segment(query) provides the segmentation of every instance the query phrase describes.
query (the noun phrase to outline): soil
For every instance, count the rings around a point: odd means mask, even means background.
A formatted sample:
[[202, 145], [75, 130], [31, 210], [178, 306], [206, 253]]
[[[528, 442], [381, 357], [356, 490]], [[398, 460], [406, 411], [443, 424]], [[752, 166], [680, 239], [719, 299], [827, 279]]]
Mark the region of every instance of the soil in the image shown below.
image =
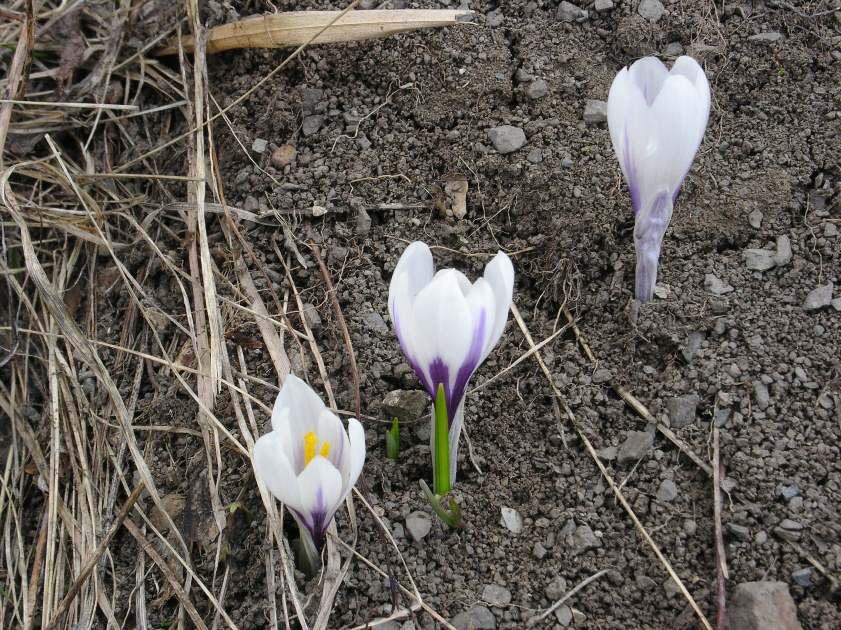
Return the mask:
[[[589, 12], [586, 20], [561, 21], [555, 1], [464, 2], [474, 13], [472, 23], [365, 42], [312, 47], [214, 125], [213, 135], [227, 203], [269, 218], [239, 225], [268, 272], [249, 267], [272, 315], [278, 315], [268, 285], [288, 302], [288, 322], [303, 331], [291, 284], [300, 292], [340, 410], [354, 409], [354, 390], [346, 347], [309, 241], [316, 243], [332, 277], [355, 351], [368, 451], [364, 475], [373, 508], [392, 532], [407, 568], [384, 542], [370, 513], [357, 501], [358, 553], [382, 570], [391, 562], [402, 585], [411, 574], [425, 602], [446, 620], [486, 605], [497, 628], [520, 628], [569, 589], [601, 570], [607, 570], [537, 628], [697, 628], [700, 622], [608, 486], [580, 435], [586, 435], [643, 525], [713, 625], [718, 605], [712, 478], [617, 394], [625, 388], [706, 463], [712, 462], [712, 427], [719, 428], [725, 493], [722, 515], [729, 593], [740, 582], [775, 579], [787, 583], [804, 629], [841, 628], [838, 581], [841, 576], [841, 302], [809, 310], [806, 297], [820, 285], [841, 283], [839, 148], [841, 144], [841, 14], [827, 2], [669, 3], [656, 23], [640, 16], [638, 1], [573, 2]], [[427, 418], [403, 418], [399, 461], [385, 459], [383, 398], [391, 391], [421, 389], [397, 345], [387, 314], [388, 282], [402, 250], [414, 239], [431, 244], [438, 267], [452, 266], [475, 278], [498, 249], [510, 253], [517, 273], [513, 300], [536, 343], [576, 318], [580, 339], [568, 328], [541, 350], [552, 384], [532, 356], [510, 368], [530, 347], [512, 316], [499, 345], [473, 379], [465, 412], [473, 459], [462, 441], [456, 496], [467, 520], [464, 530], [450, 530], [431, 515], [417, 482], [431, 479]], [[680, 195], [661, 255], [658, 296], [647, 305], [634, 302], [633, 215], [605, 122], [584, 122], [587, 100], [605, 100], [615, 72], [643, 55], [657, 55], [669, 63], [679, 54], [692, 54], [705, 67], [714, 99], [706, 136]], [[221, 504], [235, 505], [223, 533], [201, 530], [207, 475], [197, 468], [205, 446], [197, 434], [138, 432], [162, 495], [184, 495], [195, 508], [178, 523], [190, 544], [198, 575], [211, 585], [218, 545], [224, 545], [228, 578], [225, 608], [240, 629], [267, 628], [266, 515], [247, 460], [233, 448], [222, 450]], [[392, 613], [389, 581], [356, 559], [338, 592], [329, 627], [353, 627]], [[225, 107], [284, 61], [289, 50], [238, 50], [208, 57], [209, 91]], [[230, 308], [225, 323], [232, 355], [242, 349], [255, 395], [271, 406], [278, 379], [250, 313]], [[136, 422], [195, 429], [196, 405], [163, 369], [156, 387], [143, 380]], [[327, 1], [211, 3], [204, 12], [211, 25], [263, 11], [342, 8]], [[163, 307], [177, 314], [182, 297], [174, 274], [157, 269], [144, 282]], [[316, 363], [306, 344], [285, 336], [293, 371], [324, 392]], [[761, 272], [746, 267], [745, 249], [777, 249], [780, 237], [788, 237], [792, 258]], [[501, 156], [487, 133], [502, 124], [521, 128], [528, 139], [520, 150]], [[161, 596], [148, 578], [150, 627], [159, 627], [172, 617], [177, 599]], [[113, 556], [128, 593], [135, 585], [136, 541], [120, 535], [126, 553]], [[456, 179], [468, 182], [466, 217], [447, 216], [446, 184]], [[112, 295], [113, 315], [103, 312], [97, 322], [103, 339], [119, 330], [126, 296]], [[208, 225], [221, 275], [235, 283], [216, 218]], [[616, 452], [635, 431], [654, 438], [639, 457], [625, 462]], [[405, 521], [418, 510], [431, 516], [431, 532], [413, 541]], [[235, 436], [240, 434], [226, 393], [213, 412]], [[396, 1], [378, 8], [457, 8], [453, 1]], [[162, 247], [174, 263], [188, 267], [178, 239], [162, 234]], [[500, 522], [503, 507], [522, 515], [522, 532], [514, 533]], [[173, 324], [162, 321], [161, 335], [179, 349], [184, 340]], [[337, 516], [338, 534], [350, 541], [347, 512]], [[213, 608], [197, 593], [199, 613], [212, 620]], [[551, 387], [556, 385], [575, 417], [577, 430]], [[160, 195], [161, 205], [184, 194], [174, 186]], [[221, 283], [223, 297], [242, 301], [232, 284]], [[710, 274], [732, 289], [714, 294]], [[429, 614], [418, 612], [421, 628], [436, 626]], [[268, 414], [256, 408], [258, 425], [268, 429]], [[136, 271], [148, 254], [140, 250], [129, 269]], [[300, 579], [299, 588], [318, 594], [321, 589]]]

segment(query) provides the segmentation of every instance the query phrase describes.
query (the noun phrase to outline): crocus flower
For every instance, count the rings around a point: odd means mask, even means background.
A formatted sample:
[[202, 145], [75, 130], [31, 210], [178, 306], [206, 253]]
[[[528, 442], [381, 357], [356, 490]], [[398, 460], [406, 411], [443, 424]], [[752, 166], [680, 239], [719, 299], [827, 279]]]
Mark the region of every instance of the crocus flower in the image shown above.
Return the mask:
[[[499, 252], [486, 267], [484, 276], [471, 284], [464, 274], [454, 269], [443, 269], [435, 273], [432, 255], [428, 246], [422, 242], [413, 242], [403, 253], [392, 276], [389, 292], [389, 312], [402, 350], [429, 395], [436, 402], [439, 386], [443, 387], [449, 430], [449, 471], [451, 483], [455, 481], [458, 442], [463, 423], [464, 397], [470, 378], [498, 342], [504, 329], [512, 298], [514, 275], [513, 265], [506, 254]], [[435, 429], [430, 440], [436, 462]]]
[[658, 58], [646, 57], [621, 70], [613, 81], [608, 98], [607, 117], [613, 146], [629, 188], [636, 220], [634, 236], [637, 255], [636, 296], [641, 301], [649, 301], [653, 295], [662, 240], [671, 218], [674, 203], [703, 138], [710, 110], [710, 88], [703, 70], [695, 60], [687, 56], [681, 56], [669, 72]]
[[366, 455], [364, 431], [359, 421], [351, 417], [347, 432], [340, 419], [328, 409], [318, 395], [300, 378], [290, 373], [286, 379], [275, 402], [271, 419], [273, 430], [259, 438], [254, 446], [253, 467], [271, 493], [286, 505], [299, 525], [305, 544], [317, 550], [322, 548], [329, 523], [359, 477]]

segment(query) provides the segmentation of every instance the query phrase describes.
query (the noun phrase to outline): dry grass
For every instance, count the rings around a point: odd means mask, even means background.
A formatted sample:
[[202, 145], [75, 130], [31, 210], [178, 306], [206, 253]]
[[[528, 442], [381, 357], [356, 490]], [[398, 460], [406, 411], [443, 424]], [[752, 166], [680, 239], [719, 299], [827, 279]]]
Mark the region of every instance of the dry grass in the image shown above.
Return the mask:
[[[158, 627], [168, 619], [177, 627], [236, 628], [229, 611], [230, 565], [225, 560], [225, 533], [237, 505], [223, 502], [220, 486], [243, 464], [250, 471], [250, 452], [269, 411], [265, 402], [290, 370], [289, 348], [317, 364], [330, 406], [336, 406], [316, 340], [299, 312], [303, 306], [291, 273], [294, 257], [278, 250], [291, 286], [283, 294], [259, 292], [255, 278], [268, 278], [237, 226], [247, 212], [227, 206], [215, 156], [212, 122], [224, 116], [209, 86], [203, 47], [188, 56], [181, 45], [177, 63], [163, 63], [150, 53], [163, 42], [183, 42], [203, 32], [196, 0], [188, 0], [170, 16], [156, 14], [156, 5], [19, 0], [4, 10], [0, 33], [6, 78], [0, 81], [0, 241], [0, 460], [2, 464], [0, 574], [2, 602], [0, 628]], [[318, 595], [310, 602], [299, 590], [283, 531], [282, 507], [259, 485], [268, 524], [262, 551], [253, 550], [265, 564], [265, 601], [271, 627], [327, 628], [334, 597], [351, 562], [371, 562], [356, 555], [356, 506], [349, 497], [350, 543], [331, 532]], [[185, 526], [184, 507], [160, 490], [161, 467], [154, 461], [155, 439], [175, 436], [191, 440], [187, 457], [209, 510], [193, 524], [218, 542], [211, 567], [196, 567], [196, 532]], [[243, 347], [225, 343], [226, 330], [251, 324], [277, 372], [271, 384], [250, 375]], [[399, 586], [407, 606], [395, 610], [394, 619], [430, 610], [405, 570], [410, 587]], [[185, 399], [188, 421], [167, 419], [156, 403]], [[217, 219], [230, 257], [221, 265], [207, 229]], [[146, 20], [153, 35], [139, 45], [126, 25]], [[152, 286], [171, 285], [174, 299], [163, 303]], [[271, 74], [280, 72], [305, 44]], [[259, 84], [233, 104], [249, 98]]]

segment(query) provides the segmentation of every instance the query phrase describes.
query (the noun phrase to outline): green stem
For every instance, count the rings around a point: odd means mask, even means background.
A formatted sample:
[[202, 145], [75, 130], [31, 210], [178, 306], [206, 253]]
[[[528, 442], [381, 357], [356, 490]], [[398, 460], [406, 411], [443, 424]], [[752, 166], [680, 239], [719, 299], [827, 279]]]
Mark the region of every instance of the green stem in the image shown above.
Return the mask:
[[442, 496], [450, 492], [449, 447], [449, 423], [444, 388], [443, 384], [439, 384], [436, 401], [434, 407], [434, 442], [435, 446], [434, 463], [434, 477], [435, 495]]
[[296, 567], [305, 575], [307, 579], [311, 579], [317, 575], [321, 567], [321, 556], [308, 530], [304, 527], [299, 525], [300, 535], [296, 545], [294, 545]]
[[450, 511], [448, 512], [446, 507], [441, 504], [442, 497], [434, 495], [424, 480], [420, 480], [421, 489], [425, 497], [435, 513], [450, 527], [456, 529], [461, 529], [464, 525], [460, 510], [453, 499], [449, 497], [449, 507]]

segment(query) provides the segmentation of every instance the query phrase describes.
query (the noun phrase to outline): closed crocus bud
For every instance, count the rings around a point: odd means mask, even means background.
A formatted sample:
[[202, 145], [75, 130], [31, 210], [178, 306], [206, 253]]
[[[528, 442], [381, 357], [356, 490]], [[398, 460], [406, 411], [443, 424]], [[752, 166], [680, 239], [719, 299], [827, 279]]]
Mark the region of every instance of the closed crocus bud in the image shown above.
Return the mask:
[[[436, 273], [430, 247], [419, 241], [409, 245], [399, 260], [391, 280], [389, 292], [389, 311], [402, 351], [435, 404], [440, 385], [443, 389], [449, 427], [449, 471], [451, 483], [455, 481], [458, 442], [463, 423], [464, 397], [470, 378], [498, 342], [505, 326], [512, 299], [514, 276], [513, 266], [507, 254], [500, 252], [487, 264], [483, 277], [472, 283], [460, 272], [454, 269], [442, 269]], [[432, 447], [434, 460], [436, 456], [433, 430]]]
[[318, 550], [323, 546], [328, 525], [360, 475], [366, 454], [364, 430], [356, 419], [350, 418], [347, 432], [340, 419], [328, 409], [320, 398], [303, 380], [291, 374], [286, 379], [274, 405], [271, 421], [273, 430], [259, 438], [254, 446], [253, 465], [257, 474], [272, 494], [286, 505], [298, 523], [306, 543]]
[[710, 112], [710, 87], [703, 70], [693, 58], [681, 56], [669, 72], [658, 58], [646, 57], [621, 70], [613, 81], [608, 98], [608, 124], [613, 146], [629, 188], [635, 215], [635, 246], [637, 254], [636, 295], [640, 301], [649, 301], [653, 295], [662, 240], [671, 218], [674, 203], [703, 138]]

